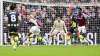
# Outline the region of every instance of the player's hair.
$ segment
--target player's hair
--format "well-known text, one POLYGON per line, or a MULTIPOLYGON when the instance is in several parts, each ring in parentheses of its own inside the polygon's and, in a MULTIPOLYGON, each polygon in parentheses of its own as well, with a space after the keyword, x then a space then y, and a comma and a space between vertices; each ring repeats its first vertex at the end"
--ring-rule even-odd
POLYGON ((78 9, 82 11, 82 8, 79 7, 78 9))
POLYGON ((60 15, 58 15, 57 18, 60 17, 61 20, 62 18, 62 16, 60 15))
POLYGON ((15 4, 11 4, 10 9, 11 10, 15 10, 16 6, 15 4))
POLYGON ((61 18, 61 16, 60 15, 56 16, 61 18))
POLYGON ((31 14, 30 17, 34 18, 33 14, 32 16, 31 14))

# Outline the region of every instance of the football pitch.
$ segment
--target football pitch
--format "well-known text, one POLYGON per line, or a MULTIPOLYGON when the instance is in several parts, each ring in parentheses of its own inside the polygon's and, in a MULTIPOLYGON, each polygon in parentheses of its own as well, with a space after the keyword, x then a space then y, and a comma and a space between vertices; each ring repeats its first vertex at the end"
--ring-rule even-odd
POLYGON ((13 50, 11 46, 0 46, 0 56, 100 56, 100 45, 88 46, 83 45, 73 46, 38 46, 34 45, 36 46, 21 46, 17 47, 17 50, 13 50))

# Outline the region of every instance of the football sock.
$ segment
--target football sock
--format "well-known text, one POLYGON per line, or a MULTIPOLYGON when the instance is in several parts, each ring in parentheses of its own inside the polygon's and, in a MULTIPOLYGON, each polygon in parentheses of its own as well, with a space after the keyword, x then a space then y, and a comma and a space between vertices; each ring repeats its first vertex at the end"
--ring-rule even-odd
POLYGON ((11 45, 13 46, 15 44, 14 40, 11 40, 11 45))
POLYGON ((85 42, 89 42, 81 35, 79 35, 79 38, 85 42))
POLYGON ((70 36, 67 36, 67 39, 68 45, 71 45, 70 40, 70 36))
POLYGON ((16 35, 14 39, 18 41, 18 35, 17 37, 16 35))
POLYGON ((14 50, 16 50, 16 46, 14 40, 11 40, 11 45, 12 45, 14 50))
POLYGON ((79 35, 79 38, 82 40, 84 40, 84 37, 81 35, 79 35))
POLYGON ((42 42, 46 42, 45 41, 41 36, 38 36, 38 40, 42 40, 42 42))
POLYGON ((23 41, 24 42, 30 37, 28 36, 26 36, 23 41))
POLYGON ((34 38, 30 38, 30 43, 31 45, 34 40, 34 38))

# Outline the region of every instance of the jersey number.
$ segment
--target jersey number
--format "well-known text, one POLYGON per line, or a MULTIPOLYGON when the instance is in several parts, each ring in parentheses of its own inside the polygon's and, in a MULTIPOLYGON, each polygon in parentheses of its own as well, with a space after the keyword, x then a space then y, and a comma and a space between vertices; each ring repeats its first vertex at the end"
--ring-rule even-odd
POLYGON ((11 21, 14 22, 16 21, 16 16, 15 15, 11 15, 11 21))

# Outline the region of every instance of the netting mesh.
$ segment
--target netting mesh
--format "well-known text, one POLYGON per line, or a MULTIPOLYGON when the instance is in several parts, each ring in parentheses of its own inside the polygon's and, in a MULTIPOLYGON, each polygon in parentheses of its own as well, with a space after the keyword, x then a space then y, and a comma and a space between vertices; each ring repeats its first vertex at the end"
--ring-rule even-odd
POLYGON ((88 3, 92 2, 90 3, 96 2, 100 2, 100 0, 9 0, 12 1, 17 1, 24 2, 28 2, 41 3, 62 3, 60 2, 67 3, 88 3))
MULTIPOLYGON (((68 20, 69 16, 68 13, 69 7, 59 6, 48 6, 44 5, 46 6, 38 5, 32 5, 19 3, 9 2, 3 2, 3 15, 5 16, 9 10, 9 7, 12 3, 17 5, 16 11, 19 12, 22 18, 22 22, 21 20, 19 28, 19 33, 26 33, 24 34, 28 33, 29 29, 28 28, 29 26, 24 22, 28 21, 28 16, 30 15, 34 15, 36 19, 38 19, 41 23, 41 34, 43 38, 45 35, 45 33, 49 33, 53 25, 53 24, 57 17, 57 15, 60 15, 62 19, 66 24, 66 26, 69 30, 70 22, 68 20)), ((97 33, 97 41, 96 39, 97 43, 99 43, 100 45, 100 37, 99 39, 100 35, 99 36, 100 32, 100 18, 99 20, 100 16, 100 7, 98 6, 84 6, 80 7, 84 10, 82 11, 89 16, 91 17, 87 18, 88 23, 86 25, 87 33, 97 33)), ((28 0, 34 2, 34 1, 41 2, 55 2, 53 1, 57 2, 61 1, 63 2, 67 1, 65 2, 71 2, 71 0, 28 0)), ((8 28, 7 27, 7 23, 3 22, 3 32, 5 33, 8 33, 8 28)), ((6 40, 8 41, 5 43, 5 39, 4 41, 4 45, 5 44, 8 43, 9 41, 9 39, 8 34, 7 35, 6 38, 7 36, 6 40)), ((100 1, 98 0, 93 0, 96 1, 100 1)), ((24 35, 21 35, 22 38, 24 35)), ((25 0, 21 0, 19 1, 23 1, 25 0)), ((91 41, 92 39, 94 43, 94 41, 92 38, 91 41)), ((79 0, 74 0, 77 1, 79 0)), ((81 0, 83 1, 85 0, 81 0)), ((75 12, 76 14, 76 11, 75 12)))

